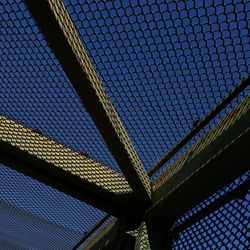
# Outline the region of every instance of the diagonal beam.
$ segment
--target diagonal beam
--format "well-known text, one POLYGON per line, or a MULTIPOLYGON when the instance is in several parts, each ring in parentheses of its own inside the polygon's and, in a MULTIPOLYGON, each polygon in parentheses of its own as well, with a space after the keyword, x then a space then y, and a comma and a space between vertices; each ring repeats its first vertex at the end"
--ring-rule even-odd
POLYGON ((94 206, 116 216, 120 214, 122 209, 129 205, 129 200, 132 190, 124 177, 112 170, 89 158, 49 139, 23 126, 4 116, 0 116, 0 162, 16 169, 79 199, 85 201, 94 206))
POLYGON ((123 220, 121 219, 114 219, 107 225, 84 246, 85 250, 113 249, 120 250, 126 250, 134 249, 135 239, 133 236, 126 232, 127 230, 126 225, 125 225, 123 220))
POLYGON ((140 203, 141 207, 146 207, 150 204, 151 192, 151 187, 149 178, 138 155, 135 150, 127 134, 117 113, 96 73, 84 48, 74 25, 62 1, 58 0, 25 0, 28 7, 34 18, 38 24, 46 38, 50 46, 59 60, 72 84, 100 132, 121 169, 128 181, 135 194, 137 199, 140 203))
POLYGON ((156 183, 154 189, 153 200, 154 204, 146 211, 146 217, 151 220, 170 226, 178 217, 186 212, 232 181, 246 172, 249 168, 250 154, 249 156, 250 140, 250 95, 244 100, 223 119, 206 135, 189 150, 181 156, 179 160, 173 165, 168 168, 160 179, 160 183, 156 183))
POLYGON ((175 147, 164 155, 155 166, 154 165, 147 175, 152 176, 162 167, 183 147, 196 135, 211 121, 230 103, 250 84, 250 78, 248 75, 248 78, 247 78, 240 83, 231 93, 229 93, 227 97, 221 102, 202 120, 182 139, 175 147))
POLYGON ((72 249, 72 250, 76 250, 80 247, 81 247, 82 244, 84 244, 84 242, 100 228, 111 216, 108 214, 106 214, 103 218, 96 223, 89 231, 85 234, 84 235, 80 240, 72 249))

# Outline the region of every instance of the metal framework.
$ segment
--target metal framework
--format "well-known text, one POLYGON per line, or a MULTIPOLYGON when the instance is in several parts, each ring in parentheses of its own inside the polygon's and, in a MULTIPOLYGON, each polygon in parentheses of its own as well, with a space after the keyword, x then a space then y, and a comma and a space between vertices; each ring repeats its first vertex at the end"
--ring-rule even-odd
POLYGON ((93 67, 83 46, 76 30, 62 2, 57 0, 47 1, 25 1, 51 47, 62 65, 72 84, 103 137, 127 179, 131 187, 138 197, 142 206, 149 205, 151 194, 150 180, 126 132, 114 107, 108 97, 93 67))
POLYGON ((31 130, 26 128, 6 117, 0 116, 0 144, 1 162, 14 168, 63 191, 81 200, 87 201, 91 204, 107 212, 117 216, 124 208, 131 196, 132 191, 124 177, 95 161, 79 153, 73 151, 31 130))
POLYGON ((25 174, 108 213, 72 248, 77 250, 84 245, 84 249, 172 249, 171 240, 181 231, 199 220, 233 198, 245 196, 249 187, 249 180, 239 187, 220 198, 205 209, 188 218, 186 222, 180 226, 175 227, 176 221, 203 201, 247 172, 250 160, 249 150, 250 146, 250 95, 241 101, 231 112, 222 119, 202 138, 190 147, 168 168, 160 175, 156 182, 152 183, 149 178, 167 162, 209 122, 249 85, 250 78, 245 79, 240 85, 203 120, 171 151, 166 154, 151 171, 147 173, 123 125, 119 116, 97 74, 83 46, 78 33, 70 16, 61 0, 24 0, 51 48, 55 54, 83 104, 90 115, 112 154, 120 167, 123 175, 112 170, 87 156, 75 151, 32 130, 5 116, 0 116, 0 162, 25 174), (117 217, 100 230, 98 229, 112 216, 117 217))
MULTIPOLYGON (((180 227, 176 229, 170 235, 170 229, 178 218, 210 196, 218 190, 225 186, 246 172, 249 168, 248 164, 250 159, 248 151, 250 144, 250 112, 249 108, 250 104, 250 99, 249 97, 227 115, 221 122, 203 138, 198 142, 186 153, 181 156, 178 162, 169 168, 158 181, 153 189, 153 204, 145 212, 142 218, 144 225, 139 231, 148 236, 143 238, 141 245, 138 249, 148 249, 150 244, 150 249, 171 249, 171 243, 172 235, 189 223, 194 223, 201 217, 203 217, 213 209, 225 203, 235 194, 239 196, 245 194, 249 188, 249 180, 244 184, 230 193, 220 198, 206 209, 201 211, 193 216, 180 227)), ((88 249, 105 249, 107 243, 118 233, 116 227, 112 227, 108 225, 95 240, 92 240, 88 249)), ((126 230, 119 234, 127 233, 126 230)))

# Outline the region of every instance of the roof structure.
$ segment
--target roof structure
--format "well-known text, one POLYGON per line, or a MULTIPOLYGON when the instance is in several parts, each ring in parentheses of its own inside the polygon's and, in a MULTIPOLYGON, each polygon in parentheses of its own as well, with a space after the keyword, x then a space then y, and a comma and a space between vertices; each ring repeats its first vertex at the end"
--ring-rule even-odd
POLYGON ((247 229, 250 225, 247 216, 250 197, 249 186, 250 111, 249 82, 250 63, 249 14, 250 4, 246 1, 93 1, 65 0, 4 0, 0 5, 0 42, 1 46, 0 87, 0 249, 205 249, 248 249, 249 245, 247 229))

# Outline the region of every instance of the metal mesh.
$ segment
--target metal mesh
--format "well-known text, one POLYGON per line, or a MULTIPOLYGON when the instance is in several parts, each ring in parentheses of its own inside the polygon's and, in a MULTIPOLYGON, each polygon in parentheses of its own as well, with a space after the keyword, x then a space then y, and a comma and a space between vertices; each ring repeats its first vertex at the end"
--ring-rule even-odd
POLYGON ((46 162, 51 164, 59 169, 61 169, 81 178, 81 179, 107 190, 118 194, 132 192, 129 185, 124 177, 114 171, 87 157, 81 154, 66 148, 62 145, 50 140, 43 136, 26 128, 15 122, 5 117, 0 116, 0 140, 7 142, 13 146, 18 148, 46 162))
POLYGON ((172 245, 172 249, 249 249, 250 245, 249 238, 249 226, 250 228, 249 213, 250 191, 249 189, 250 173, 249 171, 226 187, 219 191, 178 219, 172 229, 173 240, 172 245), (201 213, 214 203, 219 199, 236 189, 241 190, 242 186, 248 183, 248 190, 239 195, 237 195, 228 201, 192 222, 192 219, 196 214, 201 213), (189 219, 191 222, 185 225, 185 224, 189 219), (181 230, 178 230, 181 226, 181 230))
POLYGON ((168 161, 151 177, 152 181, 155 182, 161 174, 163 174, 166 169, 173 165, 176 165, 181 155, 188 153, 201 138, 206 137, 207 134, 227 115, 240 103, 244 100, 249 97, 250 90, 250 86, 248 86, 228 105, 220 112, 217 114, 215 118, 210 121, 207 125, 203 127, 199 133, 195 136, 184 146, 168 161))
POLYGON ((96 93, 97 99, 96 101, 100 102, 105 113, 115 132, 115 136, 114 140, 118 139, 123 148, 125 154, 123 161, 119 161, 121 167, 125 167, 132 168, 136 178, 139 177, 138 185, 142 185, 146 191, 148 196, 150 197, 151 191, 150 181, 141 161, 136 152, 127 134, 119 117, 102 84, 98 76, 95 71, 93 66, 82 44, 72 21, 63 3, 59 0, 50 0, 49 3, 50 7, 53 12, 58 23, 73 51, 75 56, 83 71, 87 76, 90 82, 91 86, 96 93), (131 166, 124 165, 126 158, 129 160, 129 165, 131 162, 131 166))
POLYGON ((138 229, 138 234, 136 236, 135 250, 146 250, 150 249, 150 246, 148 237, 147 228, 145 222, 142 222, 142 223, 138 229))
POLYGON ((47 249, 71 249, 80 239, 83 235, 84 231, 88 231, 98 221, 103 217, 104 213, 88 205, 58 191, 5 166, 0 163, 0 222, 0 249, 8 248, 15 249, 44 249, 45 245, 47 249))
POLYGON ((78 97, 65 74, 61 66, 51 51, 38 27, 31 16, 22 0, 12 0, 10 1, 2 1, 0 8, 1 15, 0 16, 1 25, 0 30, 1 52, 0 75, 0 113, 9 117, 34 130, 41 132, 50 138, 66 145, 71 148, 84 154, 117 171, 120 171, 118 166, 99 133, 92 120, 89 116, 78 97))
POLYGON ((127 130, 129 135, 145 166, 148 170, 209 112, 231 91, 249 74, 249 36, 248 9, 249 2, 243 1, 154 1, 134 1, 130 2, 108 1, 93 1, 83 2, 79 0, 63 0, 78 30, 99 75, 127 130))
POLYGON ((216 139, 224 132, 239 120, 239 118, 245 114, 249 110, 250 104, 250 96, 245 96, 247 97, 243 100, 233 109, 225 116, 216 124, 198 141, 190 147, 177 159, 170 165, 168 169, 163 172, 154 184, 153 189, 155 190, 160 187, 164 183, 165 183, 186 164, 207 148, 212 142, 216 139))
MULTIPOLYGON (((149 1, 130 1, 132 2, 63 0, 97 71, 133 143, 148 171, 162 156, 172 148, 231 91, 249 74, 249 2, 241 0, 233 1, 149 1)), ((0 38, 2 51, 0 69, 0 115, 9 117, 34 130, 37 135, 41 133, 56 141, 82 153, 119 172, 118 166, 95 126, 76 94, 62 68, 47 44, 22 0, 4 1, 0 5, 0 38)), ((0 247, 4 249, 23 249, 31 248, 44 249, 46 241, 46 249, 71 249, 80 239, 84 231, 88 231, 104 214, 100 211, 0 164, 1 191, 0 202, 0 247)), ((249 248, 249 234, 246 230, 249 226, 249 203, 250 194, 234 199, 174 235, 173 249, 245 249, 249 248)), ((249 172, 229 187, 224 189, 180 218, 172 229, 172 234, 191 217, 213 203, 216 199, 245 182, 249 177, 249 172)), ((183 149, 179 153, 183 152, 209 130, 244 97, 249 93, 249 88, 238 97, 183 149)), ((139 236, 146 239, 143 228, 139 236)), ((161 171, 169 166, 171 162, 165 165, 161 171)))

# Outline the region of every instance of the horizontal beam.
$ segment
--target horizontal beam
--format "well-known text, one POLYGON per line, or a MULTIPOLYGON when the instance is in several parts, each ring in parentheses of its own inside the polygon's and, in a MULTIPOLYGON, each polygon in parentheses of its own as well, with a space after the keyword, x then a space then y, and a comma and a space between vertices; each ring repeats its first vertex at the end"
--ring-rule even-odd
POLYGON ((141 209, 148 207, 151 201, 151 183, 139 157, 132 144, 113 105, 110 100, 83 46, 76 29, 62 1, 58 0, 25 0, 28 7, 34 18, 38 24, 50 46, 58 59, 85 107, 95 123, 106 143, 120 167, 124 175, 127 179, 136 197, 136 201, 140 204, 141 209))
POLYGON ((47 138, 23 126, 4 116, 0 116, 0 162, 5 164, 62 191, 109 213, 116 216, 129 204, 132 190, 124 177, 114 171, 87 157, 47 138))
POLYGON ((196 144, 185 158, 184 163, 181 167, 172 168, 166 171, 170 172, 162 183, 155 191, 153 195, 153 204, 146 212, 146 217, 158 222, 171 225, 178 217, 186 212, 232 181, 246 172, 249 168, 250 156, 249 152, 250 144, 250 97, 248 97, 221 121, 202 139, 196 144), (174 172, 171 175, 171 170, 174 172))

